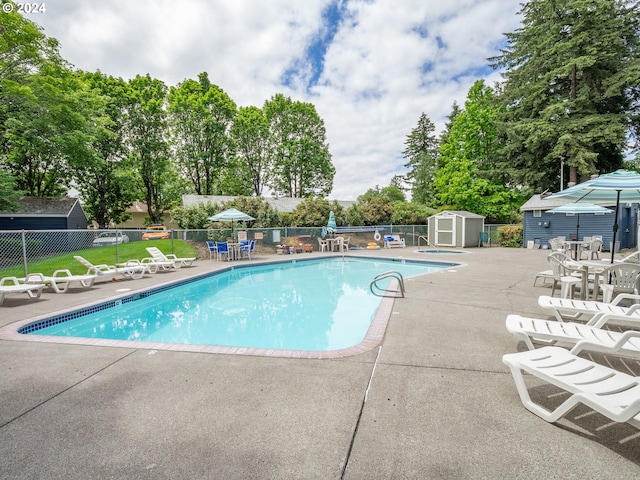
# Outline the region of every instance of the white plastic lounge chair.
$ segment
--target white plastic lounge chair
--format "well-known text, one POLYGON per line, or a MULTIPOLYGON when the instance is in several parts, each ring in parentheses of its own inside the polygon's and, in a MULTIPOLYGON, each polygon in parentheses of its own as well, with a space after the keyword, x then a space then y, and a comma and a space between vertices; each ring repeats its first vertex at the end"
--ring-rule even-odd
POLYGON ((619 260, 614 260, 614 262, 633 263, 640 263, 640 250, 631 253, 627 255, 619 260))
POLYGON ((547 280, 553 280, 554 276, 553 274, 553 270, 549 269, 550 270, 545 270, 537 273, 534 279, 533 287, 534 286, 535 286, 538 279, 541 278, 543 279, 543 284, 547 284, 547 280))
MULTIPOLYGON (((570 351, 560 347, 550 346, 539 349, 504 355, 503 362, 509 367, 522 403, 530 411, 550 423, 557 421, 581 403, 616 422, 627 422, 640 429, 640 377, 635 377, 577 356, 581 350, 590 348, 590 344, 585 342, 577 345, 570 351), (530 397, 522 372, 526 372, 571 394, 560 406, 551 411, 533 402, 530 397)), ((617 346, 607 349, 611 353, 617 352, 617 346)))
POLYGON ((540 296, 538 299, 538 305, 544 309, 551 310, 558 321, 575 320, 579 318, 583 315, 589 315, 588 325, 593 325, 605 314, 634 316, 640 319, 640 304, 628 306, 623 302, 634 302, 640 300, 640 295, 628 294, 622 294, 617 296, 609 303, 592 300, 586 300, 555 298, 548 296, 540 296))
POLYGON ((144 267, 149 271, 147 272, 154 274, 159 272, 157 271, 167 271, 175 268, 175 262, 171 261, 161 261, 148 257, 141 260, 135 259, 131 259, 126 262, 121 264, 117 264, 116 267, 123 268, 140 267, 144 267))
MULTIPOLYGON (((586 341, 592 344, 594 350, 600 350, 604 347, 611 347, 625 335, 629 340, 618 350, 623 354, 640 356, 640 331, 630 330, 624 333, 600 328, 611 320, 615 320, 621 317, 609 315, 603 316, 598 323, 594 326, 571 322, 558 322, 554 320, 547 320, 531 318, 513 314, 507 316, 506 327, 508 331, 523 340, 529 350, 535 349, 532 341, 540 341, 550 344, 554 344, 558 342, 568 343, 574 345, 580 342, 586 341)), ((640 327, 640 319, 638 319, 638 327, 640 327)))
POLYGON ((22 283, 15 277, 5 277, 0 280, 0 306, 3 304, 5 296, 8 294, 17 293, 26 293, 31 298, 39 298, 44 288, 44 284, 26 284, 22 283))
POLYGON ((173 262, 178 269, 184 266, 191 266, 196 259, 196 257, 178 257, 174 254, 165 254, 160 250, 156 247, 147 247, 146 250, 151 254, 152 258, 158 261, 163 262, 173 262))
POLYGON ((97 274, 78 275, 74 275, 67 269, 61 269, 54 272, 52 276, 46 276, 41 273, 36 273, 28 274, 24 281, 25 284, 41 284, 51 286, 56 293, 66 293, 73 282, 78 282, 82 287, 87 288, 92 287, 97 277, 97 274))
POLYGON ((384 248, 405 248, 406 244, 405 243, 405 239, 396 234, 384 235, 384 248))
POLYGON ((100 277, 108 277, 117 274, 121 275, 125 278, 136 279, 142 278, 149 270, 146 265, 133 265, 118 267, 111 265, 102 264, 98 265, 94 265, 83 257, 81 256, 74 256, 75 259, 88 268, 87 275, 94 274, 100 277))

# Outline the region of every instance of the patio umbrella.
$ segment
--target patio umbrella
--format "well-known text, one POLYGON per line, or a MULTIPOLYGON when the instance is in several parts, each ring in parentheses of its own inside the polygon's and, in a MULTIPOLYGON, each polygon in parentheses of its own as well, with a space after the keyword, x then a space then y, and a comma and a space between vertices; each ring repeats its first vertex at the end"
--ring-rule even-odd
POLYGON ((547 211, 547 213, 566 213, 575 214, 577 218, 576 225, 576 240, 580 239, 578 236, 580 224, 580 214, 600 214, 613 213, 613 210, 592 203, 582 202, 572 202, 554 208, 547 211))
POLYGON ((337 230, 337 227, 335 219, 335 215, 333 211, 330 211, 329 218, 327 226, 327 233, 331 234, 335 234, 337 230))
POLYGON ((616 205, 613 228, 613 239, 611 251, 611 263, 613 263, 615 250, 616 239, 618 228, 618 218, 620 201, 632 203, 640 202, 640 174, 636 172, 621 169, 614 172, 602 175, 555 193, 546 198, 571 201, 584 201, 599 205, 616 205))
POLYGON ((207 218, 213 221, 230 221, 232 225, 231 231, 233 236, 234 224, 235 221, 251 221, 256 219, 234 208, 231 208, 207 218))

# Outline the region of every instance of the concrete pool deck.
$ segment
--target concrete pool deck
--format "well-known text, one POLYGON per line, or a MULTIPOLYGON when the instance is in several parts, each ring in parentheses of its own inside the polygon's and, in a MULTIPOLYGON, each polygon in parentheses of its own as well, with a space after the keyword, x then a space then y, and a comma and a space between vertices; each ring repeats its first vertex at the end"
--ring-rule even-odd
MULTIPOLYGON (((0 478, 85 478, 338 479, 450 479, 632 478, 640 476, 640 432, 632 426, 615 424, 581 406, 557 424, 548 424, 523 408, 501 355, 525 348, 503 326, 509 312, 549 318, 537 305, 537 296, 549 292, 548 287, 532 285, 536 273, 547 268, 547 251, 497 248, 473 248, 468 255, 420 254, 409 248, 358 252, 354 255, 402 257, 461 263, 460 267, 406 280, 406 298, 395 300, 382 346, 342 359, 310 360, 0 340, 0 478)), ((196 266, 132 281, 100 282, 94 288, 62 294, 45 292, 40 300, 30 300, 24 295, 9 295, 0 309, 0 326, 114 296, 120 289, 146 287, 219 268, 222 263, 199 260, 196 266)), ((544 401, 552 391, 547 386, 532 388, 531 393, 544 401)), ((639 375, 639 362, 626 362, 639 375)), ((277 258, 261 255, 255 261, 277 258)))

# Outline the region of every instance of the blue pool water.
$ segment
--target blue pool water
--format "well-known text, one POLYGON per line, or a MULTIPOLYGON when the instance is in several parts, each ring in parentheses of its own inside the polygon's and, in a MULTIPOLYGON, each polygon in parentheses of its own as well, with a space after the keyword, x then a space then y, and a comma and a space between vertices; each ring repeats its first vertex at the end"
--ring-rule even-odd
POLYGON ((234 268, 173 287, 150 291, 148 295, 137 294, 108 305, 93 307, 88 311, 27 325, 20 332, 28 334, 188 344, 196 344, 292 350, 333 350, 346 348, 359 344, 364 337, 380 303, 380 297, 373 296, 368 287, 375 276, 393 269, 406 277, 427 273, 456 265, 451 263, 401 261, 347 257, 298 261, 234 268))

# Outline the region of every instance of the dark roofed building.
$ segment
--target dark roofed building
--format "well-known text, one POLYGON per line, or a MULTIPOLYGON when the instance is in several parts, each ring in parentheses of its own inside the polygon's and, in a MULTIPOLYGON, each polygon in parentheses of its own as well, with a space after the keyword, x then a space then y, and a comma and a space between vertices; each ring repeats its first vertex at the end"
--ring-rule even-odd
POLYGON ((19 209, 15 212, 0 211, 0 230, 59 230, 86 229, 88 224, 87 217, 78 199, 69 197, 32 197, 26 196, 18 199, 19 209))

